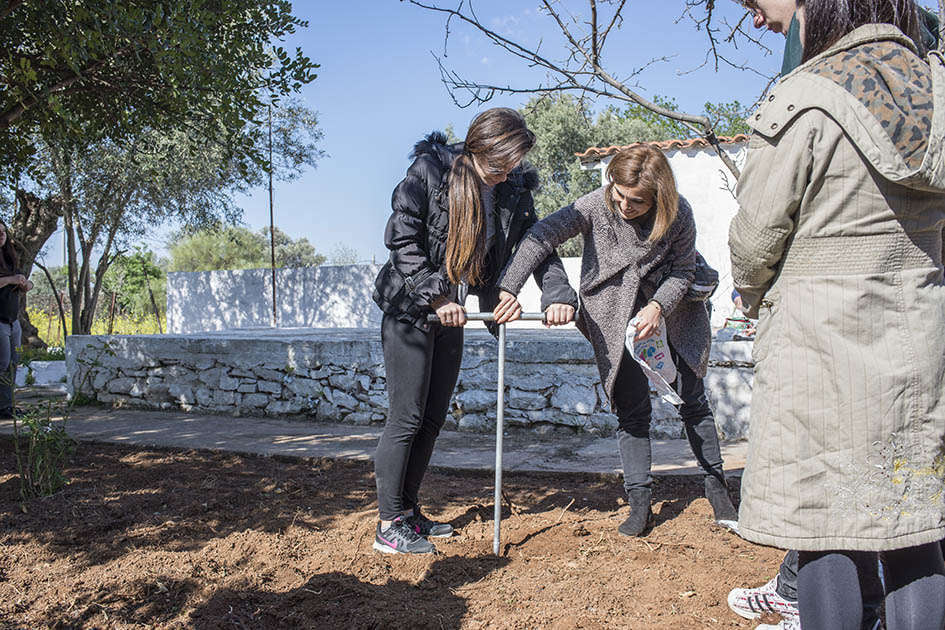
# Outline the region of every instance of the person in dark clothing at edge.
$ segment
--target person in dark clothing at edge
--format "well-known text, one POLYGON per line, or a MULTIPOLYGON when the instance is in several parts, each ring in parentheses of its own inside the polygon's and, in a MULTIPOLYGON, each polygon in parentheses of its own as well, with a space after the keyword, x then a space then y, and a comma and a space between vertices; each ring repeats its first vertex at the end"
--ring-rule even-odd
MULTIPOLYGON (((797 607, 797 579, 799 566, 799 554, 795 549, 786 554, 776 575, 764 585, 756 588, 735 588, 729 593, 728 602, 731 609, 742 617, 753 619, 771 613, 781 615, 784 619, 776 625, 760 624, 755 630, 802 630, 797 607)), ((800 24, 796 14, 796 4, 794 0, 745 0, 741 3, 754 14, 754 26, 781 33, 786 39, 780 76, 784 77, 801 65, 803 58, 803 49, 800 24)), ((862 578, 863 615, 861 627, 865 630, 875 630, 882 627, 881 610, 885 593, 878 565, 874 562, 868 567, 862 565, 862 558, 858 556, 858 570, 862 578)), ((939 47, 939 20, 937 15, 917 5, 921 42, 928 51, 939 47)), ((945 555, 945 539, 940 544, 945 555)))
MULTIPOLYGON (((465 291, 478 295, 481 311, 492 310, 502 297, 494 282, 523 234, 536 220, 532 191, 537 187, 537 171, 521 162, 536 141, 519 112, 506 108, 493 108, 480 113, 470 125, 464 142, 448 146, 445 134, 434 132, 415 145, 406 178, 395 188, 392 199, 393 212, 385 229, 385 243, 391 255, 376 279, 374 299, 384 313, 381 328, 389 406, 388 418, 376 451, 375 469, 380 519, 372 548, 383 553, 434 553, 436 547, 426 539, 452 535, 452 525, 430 521, 420 510, 419 490, 456 383, 462 357, 465 291), (427 316, 435 311, 440 325, 428 325, 427 316)), ((549 326, 568 323, 578 303, 559 259, 555 255, 533 274, 542 292, 542 304, 549 326)))
POLYGON ((17 358, 17 349, 21 342, 21 328, 18 320, 20 297, 22 293, 33 288, 33 284, 19 271, 19 262, 7 226, 0 220, 0 418, 11 418, 14 412, 13 401, 13 391, 17 358))

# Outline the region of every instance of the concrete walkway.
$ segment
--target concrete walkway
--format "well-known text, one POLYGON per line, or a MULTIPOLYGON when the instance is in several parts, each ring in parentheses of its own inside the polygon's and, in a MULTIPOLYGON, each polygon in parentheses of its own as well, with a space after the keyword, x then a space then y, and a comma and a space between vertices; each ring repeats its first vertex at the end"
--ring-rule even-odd
MULTIPOLYGON (((371 460, 382 428, 375 426, 365 427, 260 417, 235 417, 171 411, 112 409, 96 406, 74 408, 66 424, 67 432, 78 440, 119 443, 132 445, 216 450, 250 454, 371 460)), ((504 471, 616 473, 621 470, 615 439, 563 433, 540 436, 533 433, 511 430, 504 439, 504 471)), ((495 455, 495 435, 443 431, 438 439, 431 466, 465 470, 493 470, 495 455)), ((653 471, 657 474, 699 474, 699 469, 686 440, 653 440, 653 471)), ((744 465, 747 443, 742 441, 722 445, 726 471, 739 475, 744 465)), ((25 405, 36 400, 38 392, 18 394, 18 402, 25 405)), ((0 420, 0 433, 13 434, 13 420, 0 420)))

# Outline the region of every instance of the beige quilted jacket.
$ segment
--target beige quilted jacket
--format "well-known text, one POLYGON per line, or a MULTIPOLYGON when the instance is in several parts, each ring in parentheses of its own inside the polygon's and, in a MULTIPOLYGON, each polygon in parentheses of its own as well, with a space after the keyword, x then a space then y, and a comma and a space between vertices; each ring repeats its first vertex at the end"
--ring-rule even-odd
POLYGON ((750 541, 798 550, 888 550, 936 541, 945 537, 945 290, 942 265, 945 218, 945 169, 942 136, 945 131, 945 66, 939 56, 930 57, 931 65, 916 55, 911 42, 892 26, 870 25, 858 29, 781 80, 749 121, 754 130, 738 191, 740 210, 729 228, 734 280, 753 316, 760 316, 754 349, 755 371, 748 459, 743 480, 739 530, 750 541))

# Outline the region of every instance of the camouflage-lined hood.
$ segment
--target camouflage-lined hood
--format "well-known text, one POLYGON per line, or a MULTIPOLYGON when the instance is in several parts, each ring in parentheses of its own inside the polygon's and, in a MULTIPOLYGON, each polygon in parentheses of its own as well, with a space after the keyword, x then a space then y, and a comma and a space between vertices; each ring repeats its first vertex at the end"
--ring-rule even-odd
POLYGON ((801 113, 811 108, 821 109, 837 122, 858 149, 881 175, 891 181, 917 189, 945 191, 945 140, 945 60, 935 51, 926 60, 919 57, 912 41, 892 25, 872 24, 857 28, 828 50, 805 63, 784 77, 748 121, 755 132, 770 138, 776 137, 801 113))

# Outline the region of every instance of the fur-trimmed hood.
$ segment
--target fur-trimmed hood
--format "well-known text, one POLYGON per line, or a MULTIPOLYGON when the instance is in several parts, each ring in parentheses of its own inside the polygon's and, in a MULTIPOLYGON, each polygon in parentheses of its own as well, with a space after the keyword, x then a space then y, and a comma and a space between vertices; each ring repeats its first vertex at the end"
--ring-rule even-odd
MULTIPOLYGON (((452 167, 453 161, 463 152, 463 142, 449 144, 446 134, 441 131, 433 131, 415 144, 408 158, 414 160, 425 155, 434 158, 447 171, 452 167)), ((507 181, 516 188, 533 192, 538 190, 540 186, 539 171, 528 161, 524 161, 511 172, 507 181)))

